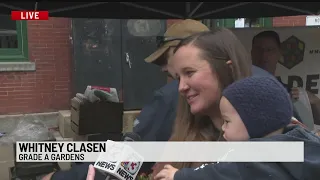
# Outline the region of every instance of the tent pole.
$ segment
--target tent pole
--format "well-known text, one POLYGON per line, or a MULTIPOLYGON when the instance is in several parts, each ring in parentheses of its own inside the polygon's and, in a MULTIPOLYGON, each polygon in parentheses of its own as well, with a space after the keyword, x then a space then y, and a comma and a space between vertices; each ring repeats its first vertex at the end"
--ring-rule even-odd
POLYGON ((66 7, 53 10, 50 10, 49 13, 54 13, 66 11, 77 9, 84 8, 88 7, 95 6, 102 4, 105 4, 109 2, 93 2, 95 3, 90 3, 81 5, 66 7))
POLYGON ((183 19, 185 17, 177 14, 175 14, 168 12, 159 10, 145 6, 142 6, 134 3, 128 2, 121 2, 119 3, 134 7, 147 10, 150 11, 159 13, 170 16, 173 18, 183 19))
POLYGON ((184 19, 188 18, 188 14, 189 15, 191 10, 191 6, 190 2, 186 2, 185 6, 186 5, 185 9, 186 7, 185 16, 184 14, 185 18, 184 19))
POLYGON ((188 16, 188 18, 192 17, 195 12, 201 7, 204 2, 200 2, 196 7, 194 10, 193 8, 193 10, 188 16))
POLYGON ((37 11, 38 6, 38 2, 35 2, 35 11, 37 11))
POLYGON ((268 2, 259 2, 259 3, 272 6, 281 8, 294 11, 306 14, 307 15, 315 15, 315 13, 308 11, 307 11, 300 9, 294 8, 287 6, 281 5, 276 3, 268 2))
POLYGON ((210 11, 196 15, 194 18, 203 18, 201 17, 205 16, 216 13, 230 9, 241 6, 246 5, 254 2, 242 2, 240 3, 239 3, 226 7, 218 9, 211 11, 210 11))
POLYGON ((25 10, 23 9, 22 8, 9 5, 8 5, 4 3, 0 3, 0 6, 8 8, 12 10, 25 10))

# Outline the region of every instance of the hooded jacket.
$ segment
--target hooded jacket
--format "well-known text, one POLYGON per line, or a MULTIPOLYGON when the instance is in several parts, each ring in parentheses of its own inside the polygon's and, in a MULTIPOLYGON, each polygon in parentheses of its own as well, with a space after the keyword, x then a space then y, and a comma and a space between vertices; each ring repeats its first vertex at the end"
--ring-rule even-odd
POLYGON ((245 180, 320 180, 320 138, 309 131, 296 125, 294 126, 288 126, 282 134, 272 136, 264 138, 251 139, 250 141, 304 141, 304 148, 305 158, 303 163, 255 163, 223 163, 203 165, 195 169, 189 168, 185 168, 177 171, 174 177, 174 180, 245 180))

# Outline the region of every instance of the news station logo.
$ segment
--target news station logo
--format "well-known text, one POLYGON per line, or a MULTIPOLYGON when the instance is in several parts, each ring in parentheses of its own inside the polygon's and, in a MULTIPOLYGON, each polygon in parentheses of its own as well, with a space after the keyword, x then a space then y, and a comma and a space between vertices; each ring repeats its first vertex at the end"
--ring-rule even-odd
POLYGON ((135 175, 139 169, 140 165, 140 162, 122 162, 121 165, 124 169, 132 175, 135 175))
POLYGON ((11 19, 14 20, 48 20, 49 18, 49 12, 47 11, 12 11, 11 14, 11 19))

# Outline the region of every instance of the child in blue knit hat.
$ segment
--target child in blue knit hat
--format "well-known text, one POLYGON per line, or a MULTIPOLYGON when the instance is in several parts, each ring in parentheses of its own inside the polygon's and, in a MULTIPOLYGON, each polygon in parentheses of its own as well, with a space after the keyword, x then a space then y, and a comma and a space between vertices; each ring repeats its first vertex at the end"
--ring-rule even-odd
POLYGON ((245 141, 251 138, 259 138, 275 134, 281 134, 284 127, 286 127, 291 121, 293 114, 293 109, 291 100, 285 88, 275 78, 265 77, 250 77, 235 82, 229 86, 223 91, 220 106, 221 114, 225 124, 221 127, 224 133, 223 137, 228 141, 245 141))
POLYGON ((221 180, 219 179, 228 180, 266 179, 285 180, 318 180, 320 176, 320 138, 316 136, 309 131, 299 126, 288 126, 291 121, 293 110, 291 100, 285 88, 274 77, 249 77, 235 82, 226 88, 222 93, 222 97, 220 103, 220 109, 222 117, 225 122, 222 128, 224 132, 224 138, 228 141, 247 141, 255 137, 257 141, 264 141, 268 139, 270 141, 304 141, 304 163, 298 163, 226 163, 210 164, 201 166, 195 169, 191 168, 176 169, 170 165, 165 165, 164 169, 155 176, 155 180, 221 180))

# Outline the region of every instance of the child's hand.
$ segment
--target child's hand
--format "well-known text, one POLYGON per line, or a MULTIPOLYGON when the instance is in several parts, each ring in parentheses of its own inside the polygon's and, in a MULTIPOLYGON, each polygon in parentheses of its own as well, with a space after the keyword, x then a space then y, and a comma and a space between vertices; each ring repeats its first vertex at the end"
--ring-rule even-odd
POLYGON ((175 173, 179 170, 175 168, 170 165, 165 165, 163 170, 162 170, 153 178, 156 180, 173 180, 174 178, 175 173))

